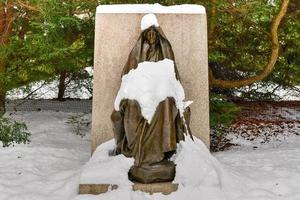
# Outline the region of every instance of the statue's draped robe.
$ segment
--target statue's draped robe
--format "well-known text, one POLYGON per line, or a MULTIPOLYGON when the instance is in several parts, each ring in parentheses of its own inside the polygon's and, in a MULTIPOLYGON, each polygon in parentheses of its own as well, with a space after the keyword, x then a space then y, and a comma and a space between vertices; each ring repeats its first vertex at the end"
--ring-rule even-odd
MULTIPOLYGON (((157 163, 167 159, 175 152, 177 142, 184 139, 184 126, 182 118, 180 116, 179 111, 176 107, 174 98, 168 97, 157 106, 154 116, 152 118, 151 122, 149 122, 142 116, 141 109, 138 102, 134 100, 125 99, 121 101, 119 111, 113 111, 111 118, 113 123, 114 132, 117 145, 116 151, 123 154, 128 157, 134 157, 135 161, 135 166, 149 165, 157 163)), ((145 34, 146 30, 142 33, 130 54, 122 72, 122 76, 126 74, 131 70, 137 68, 138 64, 145 61, 151 61, 155 62, 167 58, 174 61, 175 63, 173 51, 169 42, 160 28, 154 27, 158 34, 157 35, 157 39, 156 48, 150 51, 150 47, 145 40, 145 34)), ((174 65, 176 77, 179 81, 179 74, 175 64, 174 65)))

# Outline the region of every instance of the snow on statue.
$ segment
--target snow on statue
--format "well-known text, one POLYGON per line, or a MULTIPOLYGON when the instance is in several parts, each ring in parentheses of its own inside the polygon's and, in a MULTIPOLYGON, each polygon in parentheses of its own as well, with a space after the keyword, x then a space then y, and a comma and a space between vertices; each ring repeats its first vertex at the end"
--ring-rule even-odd
POLYGON ((116 98, 115 103, 115 110, 119 110, 120 102, 124 99, 132 99, 137 100, 141 108, 141 112, 143 117, 148 121, 149 125, 159 103, 166 99, 168 97, 173 97, 175 100, 176 106, 179 110, 181 115, 182 115, 188 103, 184 102, 185 96, 184 90, 181 84, 176 78, 174 67, 174 62, 168 59, 164 59, 164 60, 156 62, 147 62, 147 61, 140 63, 136 69, 130 70, 130 72, 122 77, 122 81, 121 86, 116 98))

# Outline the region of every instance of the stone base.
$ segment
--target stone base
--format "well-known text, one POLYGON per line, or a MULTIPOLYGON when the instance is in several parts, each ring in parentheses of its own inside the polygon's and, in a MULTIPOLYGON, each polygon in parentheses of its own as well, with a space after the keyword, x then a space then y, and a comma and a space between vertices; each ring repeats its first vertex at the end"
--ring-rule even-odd
POLYGON ((133 190, 136 191, 140 191, 145 192, 150 194, 157 193, 161 193, 165 195, 167 195, 173 192, 177 191, 178 187, 178 184, 170 183, 172 182, 167 182, 163 183, 153 183, 149 184, 135 183, 133 186, 133 190))
POLYGON ((96 195, 100 194, 105 193, 109 190, 114 190, 118 188, 118 186, 117 185, 107 184, 80 184, 79 187, 79 194, 91 194, 96 195))
MULTIPOLYGON (((150 194, 157 193, 161 193, 165 195, 167 195, 178 190, 178 184, 174 184, 170 182, 165 182, 167 183, 156 183, 148 184, 136 183, 132 186, 132 190, 135 191, 140 191, 145 192, 150 194)), ((79 187, 79 194, 91 194, 96 195, 100 194, 105 193, 110 190, 114 190, 118 188, 118 186, 117 185, 107 184, 80 184, 79 187)))

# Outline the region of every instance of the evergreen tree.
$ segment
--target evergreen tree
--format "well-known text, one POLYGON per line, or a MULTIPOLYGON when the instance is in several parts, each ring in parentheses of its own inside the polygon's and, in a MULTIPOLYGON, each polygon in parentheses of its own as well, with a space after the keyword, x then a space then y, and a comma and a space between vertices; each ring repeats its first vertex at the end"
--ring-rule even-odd
POLYGON ((20 86, 29 82, 23 73, 24 66, 19 64, 21 63, 18 56, 15 53, 24 41, 26 33, 29 31, 29 23, 30 19, 34 16, 37 10, 35 6, 35 1, 31 0, 21 0, 17 1, 11 0, 0 0, 0 117, 5 113, 5 100, 6 92, 12 88, 20 86))

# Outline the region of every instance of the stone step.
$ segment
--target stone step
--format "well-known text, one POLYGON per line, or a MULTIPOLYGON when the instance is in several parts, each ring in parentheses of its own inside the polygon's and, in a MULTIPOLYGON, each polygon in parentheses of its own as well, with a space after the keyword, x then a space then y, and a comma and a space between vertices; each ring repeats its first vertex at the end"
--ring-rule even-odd
MULTIPOLYGON (((149 184, 135 183, 132 186, 132 190, 135 191, 140 191, 145 192, 150 194, 157 193, 161 193, 165 195, 167 195, 178 190, 178 184, 175 184, 170 182, 166 182, 164 183, 153 183, 149 184)), ((79 194, 91 194, 96 195, 100 194, 105 193, 110 190, 116 190, 118 187, 118 185, 112 184, 80 184, 79 187, 79 194)))

